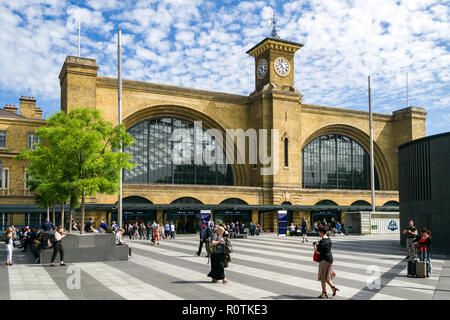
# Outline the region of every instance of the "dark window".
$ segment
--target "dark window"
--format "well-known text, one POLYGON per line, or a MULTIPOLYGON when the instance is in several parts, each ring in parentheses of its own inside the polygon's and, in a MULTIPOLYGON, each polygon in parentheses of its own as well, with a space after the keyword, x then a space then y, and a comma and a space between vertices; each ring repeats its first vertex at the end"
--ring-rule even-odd
POLYGON ((284 141, 284 166, 287 167, 288 167, 288 138, 285 138, 284 141))
MULTIPOLYGON (((370 161, 369 154, 355 141, 345 136, 336 134, 328 134, 319 137, 310 142, 302 151, 303 175, 303 188, 328 189, 359 189, 361 190, 370 189, 370 161)), ((377 171, 375 167, 375 189, 379 190, 379 181, 377 171)))
POLYGON ((0 130, 0 148, 6 148, 6 131, 0 130))
MULTIPOLYGON (((214 150, 216 143, 213 137, 203 130, 200 137, 195 136, 194 123, 190 121, 171 117, 164 117, 145 120, 135 125, 128 130, 135 140, 132 146, 124 150, 133 155, 133 162, 137 164, 131 171, 124 170, 124 182, 143 183, 192 184, 213 185, 233 185, 233 177, 231 165, 226 164, 226 156, 221 146, 216 147, 218 151, 222 153, 222 162, 218 161, 214 164, 208 164, 202 157, 204 149, 214 150), (173 162, 172 153, 174 149, 174 158, 185 153, 181 149, 190 151, 190 159, 180 164, 173 162), (200 156, 201 164, 195 164, 195 154, 200 156), (181 132, 174 130, 185 129, 181 132), (176 144, 182 141, 182 145, 176 144)), ((220 159, 213 150, 210 156, 220 159)))
POLYGON ((35 144, 43 143, 42 142, 42 140, 37 137, 34 133, 29 133, 28 136, 28 149, 31 150, 35 150, 36 148, 35 144))

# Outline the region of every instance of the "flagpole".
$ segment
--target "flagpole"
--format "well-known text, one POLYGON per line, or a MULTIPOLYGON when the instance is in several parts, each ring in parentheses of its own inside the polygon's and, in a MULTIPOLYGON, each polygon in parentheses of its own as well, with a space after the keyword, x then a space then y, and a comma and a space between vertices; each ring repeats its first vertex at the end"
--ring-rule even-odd
MULTIPOLYGON (((118 121, 119 125, 122 124, 122 90, 121 67, 121 31, 119 28, 118 33, 118 121)), ((120 170, 120 179, 118 206, 118 222, 119 228, 122 228, 122 194, 123 190, 122 181, 122 171, 124 170, 120 170)), ((122 152, 122 142, 120 142, 120 152, 122 152)))
POLYGON ((374 157, 373 136, 373 122, 371 94, 371 80, 369 75, 368 77, 368 85, 369 107, 369 115, 370 137, 370 164, 371 186, 371 209, 372 213, 375 212, 375 197, 374 164, 374 157))
POLYGON ((81 43, 81 39, 80 41, 81 35, 81 15, 79 9, 78 11, 78 57, 81 57, 80 51, 81 43))

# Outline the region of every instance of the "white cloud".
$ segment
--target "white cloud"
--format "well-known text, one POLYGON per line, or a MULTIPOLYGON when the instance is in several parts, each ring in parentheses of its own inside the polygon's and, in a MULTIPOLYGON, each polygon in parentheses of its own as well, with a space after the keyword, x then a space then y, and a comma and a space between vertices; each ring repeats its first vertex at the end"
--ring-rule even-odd
POLYGON ((450 51, 448 43, 450 36, 450 8, 444 1, 426 0, 393 0, 315 1, 311 0, 263 1, 238 1, 186 0, 99 1, 18 0, 0 3, 0 18, 7 31, 0 33, 0 94, 8 91, 11 96, 30 95, 53 102, 53 112, 59 103, 59 72, 66 55, 75 55, 77 51, 77 10, 80 5, 82 14, 82 55, 97 59, 101 75, 116 77, 116 30, 119 26, 123 31, 124 78, 248 95, 254 88, 254 59, 244 52, 270 34, 269 20, 274 9, 280 23, 278 30, 282 38, 303 43, 304 47, 296 54, 295 69, 295 86, 304 94, 303 102, 365 110, 367 102, 367 75, 373 74, 373 94, 375 111, 389 113, 405 105, 404 73, 409 72, 410 105, 425 106, 430 112, 426 130, 432 133, 443 128, 434 112, 441 115, 449 114, 450 51))

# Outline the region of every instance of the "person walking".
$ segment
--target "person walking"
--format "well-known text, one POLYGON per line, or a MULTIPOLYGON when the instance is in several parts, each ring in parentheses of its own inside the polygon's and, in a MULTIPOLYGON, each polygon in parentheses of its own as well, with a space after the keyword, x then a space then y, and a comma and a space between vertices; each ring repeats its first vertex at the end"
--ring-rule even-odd
POLYGON ((221 280, 224 284, 230 281, 225 278, 224 267, 224 254, 225 256, 224 243, 225 241, 223 237, 224 231, 224 227, 219 227, 216 232, 212 234, 211 243, 215 248, 214 252, 211 255, 211 270, 207 276, 212 278, 212 283, 216 283, 221 280))
POLYGON ((161 230, 159 224, 157 224, 156 227, 153 232, 154 244, 155 245, 159 245, 160 240, 161 236, 161 230))
POLYGON ((51 231, 55 230, 55 227, 52 222, 48 221, 50 220, 46 218, 44 223, 41 225, 41 229, 43 229, 45 231, 51 231))
POLYGON ((57 255, 57 254, 59 250, 60 256, 60 264, 61 266, 65 266, 64 261, 64 252, 63 247, 61 241, 66 235, 62 226, 59 226, 55 232, 54 235, 55 240, 54 245, 54 249, 51 260, 50 266, 54 268, 54 261, 57 255))
POLYGON ((331 251, 332 244, 331 240, 327 237, 327 231, 325 227, 320 227, 318 231, 321 239, 318 243, 314 243, 314 248, 319 256, 318 281, 321 281, 322 293, 318 298, 328 298, 326 287, 327 283, 332 290, 334 297, 339 289, 334 286, 331 281, 335 278, 336 274, 333 270, 332 266, 333 262, 333 257, 331 251))
POLYGON ((175 232, 176 232, 174 223, 172 221, 170 224, 170 231, 171 239, 175 239, 175 232))
POLYGON ((410 259, 412 253, 413 258, 414 256, 414 251, 413 242, 415 238, 418 234, 417 229, 414 225, 414 224, 413 220, 410 220, 408 226, 403 230, 403 234, 406 235, 406 241, 407 255, 405 259, 410 259))
POLYGON ((301 223, 301 231, 302 239, 302 243, 306 242, 304 241, 308 242, 307 235, 307 228, 308 224, 306 219, 304 216, 301 223))
POLYGON ((335 236, 336 234, 337 224, 335 220, 333 219, 335 218, 331 218, 331 220, 329 224, 330 224, 330 228, 329 229, 331 233, 332 236, 335 236))
POLYGON ((210 235, 210 231, 208 227, 205 222, 205 221, 202 220, 201 222, 200 231, 200 237, 199 248, 196 254, 198 255, 196 256, 200 256, 204 243, 209 239, 210 235))
POLYGON ((13 228, 9 227, 5 233, 3 237, 4 242, 6 243, 7 253, 6 265, 13 265, 12 259, 12 255, 14 246, 14 241, 16 240, 16 236, 14 232, 13 233, 13 228))

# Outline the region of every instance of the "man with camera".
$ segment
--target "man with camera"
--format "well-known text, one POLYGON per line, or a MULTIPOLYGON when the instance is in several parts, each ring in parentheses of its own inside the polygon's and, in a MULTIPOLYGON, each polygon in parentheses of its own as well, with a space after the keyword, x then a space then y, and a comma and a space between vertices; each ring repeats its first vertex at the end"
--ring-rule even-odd
POLYGON ((418 234, 417 229, 414 225, 414 224, 413 220, 410 220, 408 226, 403 230, 403 234, 406 235, 406 246, 408 254, 405 259, 409 259, 412 255, 414 258, 414 250, 413 241, 417 235, 418 234))

